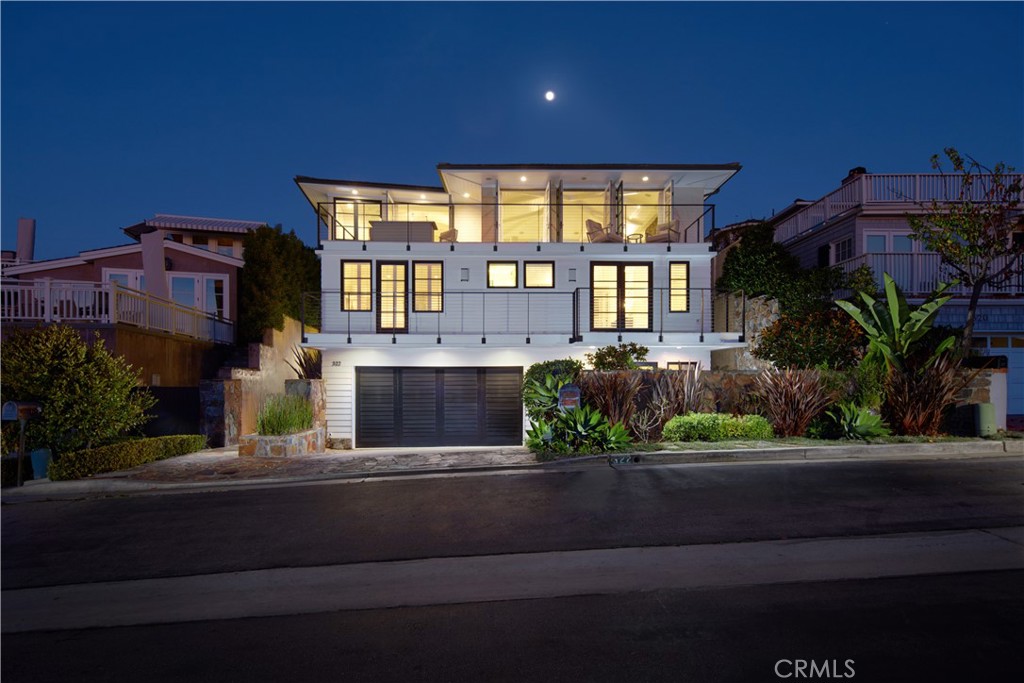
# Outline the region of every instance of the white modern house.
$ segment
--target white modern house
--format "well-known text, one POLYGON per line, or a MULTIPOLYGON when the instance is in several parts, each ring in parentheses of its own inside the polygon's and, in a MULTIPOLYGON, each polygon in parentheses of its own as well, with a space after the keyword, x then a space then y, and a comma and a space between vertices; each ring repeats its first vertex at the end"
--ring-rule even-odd
MULTIPOLYGON (((869 266, 880 284, 883 272, 889 273, 912 302, 921 302, 940 281, 951 282, 955 277, 941 262, 940 256, 911 238, 907 215, 919 213, 934 200, 940 203, 957 200, 961 184, 960 177, 954 174, 876 174, 857 167, 852 170, 837 188, 816 201, 797 200, 775 217, 775 239, 800 260, 801 267, 836 266, 848 273, 861 266, 869 266)), ((1007 357, 1006 389, 1007 423, 1011 428, 1024 428, 1024 277, 1018 275, 1009 282, 983 290, 975 321, 974 344, 983 354, 1007 357)), ((965 323, 969 291, 963 285, 950 290, 957 296, 940 310, 936 324, 959 327, 965 323)), ((1017 233, 1013 239, 1024 239, 1024 234, 1017 233)))
POLYGON ((631 341, 650 347, 649 363, 669 370, 697 362, 708 368, 711 351, 744 345, 741 327, 712 319, 711 251, 704 235, 713 227, 714 208, 708 201, 740 168, 739 164, 568 164, 493 165, 439 164, 440 186, 418 186, 304 177, 294 179, 317 215, 323 290, 307 298, 307 322, 317 322, 320 332, 306 334, 306 346, 322 350, 330 438, 359 447, 445 445, 521 445, 525 426, 520 387, 524 370, 537 361, 571 357, 579 359, 597 347, 631 341))

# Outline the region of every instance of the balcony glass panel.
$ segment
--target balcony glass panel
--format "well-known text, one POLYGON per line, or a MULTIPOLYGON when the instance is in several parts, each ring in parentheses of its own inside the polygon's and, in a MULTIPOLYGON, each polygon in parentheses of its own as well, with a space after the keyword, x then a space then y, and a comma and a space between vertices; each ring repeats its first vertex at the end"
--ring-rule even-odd
POLYGON ((500 194, 501 206, 500 242, 531 242, 546 241, 546 231, 548 209, 545 190, 511 191, 503 190, 500 194))
POLYGON ((609 221, 607 214, 605 194, 603 191, 573 191, 563 191, 563 207, 562 211, 563 225, 562 238, 564 242, 586 242, 586 220, 592 220, 601 225, 607 225, 609 221))

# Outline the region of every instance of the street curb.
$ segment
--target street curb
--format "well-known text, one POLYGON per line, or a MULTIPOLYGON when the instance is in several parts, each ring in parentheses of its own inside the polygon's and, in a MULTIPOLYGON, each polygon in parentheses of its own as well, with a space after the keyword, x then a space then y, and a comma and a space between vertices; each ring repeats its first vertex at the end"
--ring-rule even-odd
MULTIPOLYGON (((497 473, 557 472, 580 467, 605 466, 608 462, 608 455, 593 455, 541 463, 354 472, 202 482, 169 482, 135 481, 111 478, 56 482, 46 480, 27 482, 23 488, 4 488, 0 503, 9 504, 148 494, 194 493, 328 483, 333 481, 356 483, 364 481, 497 473)), ((750 450, 662 451, 635 451, 616 454, 633 458, 633 463, 617 465, 626 468, 649 464, 681 465, 688 464, 763 464, 805 462, 883 461, 1002 457, 1024 457, 1024 440, 1000 441, 959 441, 958 442, 792 447, 763 448, 750 450)))

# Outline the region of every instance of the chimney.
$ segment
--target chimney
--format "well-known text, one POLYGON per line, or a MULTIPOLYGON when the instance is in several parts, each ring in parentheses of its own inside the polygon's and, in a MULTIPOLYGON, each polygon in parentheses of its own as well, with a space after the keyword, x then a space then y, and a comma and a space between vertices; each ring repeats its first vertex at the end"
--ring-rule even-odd
POLYGON ((34 257, 35 230, 36 224, 35 219, 27 218, 18 218, 18 225, 17 236, 16 259, 16 263, 28 263, 33 261, 34 257))
POLYGON ((864 167, 855 167, 848 172, 848 174, 841 184, 844 185, 850 182, 855 179, 860 175, 867 174, 867 169, 864 167))

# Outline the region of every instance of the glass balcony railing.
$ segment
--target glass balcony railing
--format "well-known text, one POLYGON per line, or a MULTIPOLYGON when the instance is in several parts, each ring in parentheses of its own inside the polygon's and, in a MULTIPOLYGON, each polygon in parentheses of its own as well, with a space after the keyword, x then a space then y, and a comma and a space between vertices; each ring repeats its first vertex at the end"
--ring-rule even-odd
POLYGON ((530 203, 386 203, 350 202, 322 203, 317 206, 318 236, 321 243, 328 241, 478 243, 612 243, 631 244, 654 243, 702 243, 709 231, 715 227, 715 206, 708 204, 626 204, 619 205, 572 203, 557 205, 530 203))

